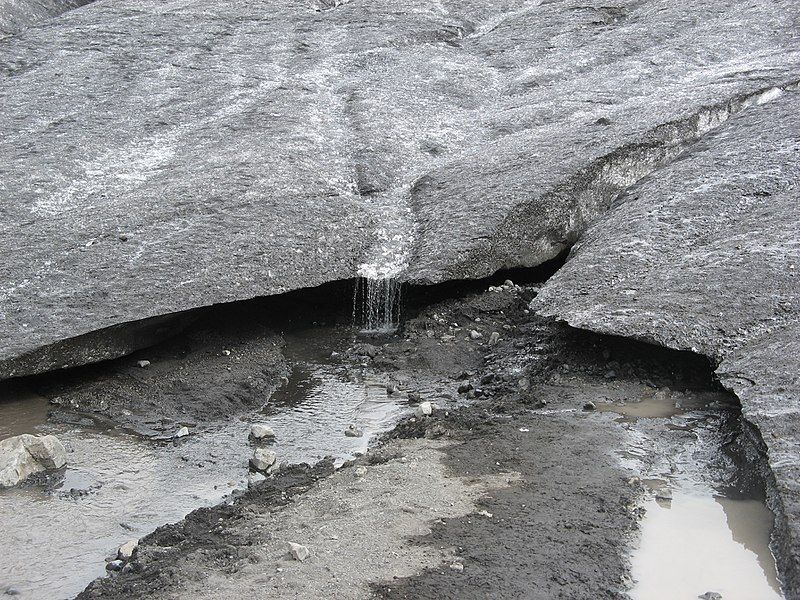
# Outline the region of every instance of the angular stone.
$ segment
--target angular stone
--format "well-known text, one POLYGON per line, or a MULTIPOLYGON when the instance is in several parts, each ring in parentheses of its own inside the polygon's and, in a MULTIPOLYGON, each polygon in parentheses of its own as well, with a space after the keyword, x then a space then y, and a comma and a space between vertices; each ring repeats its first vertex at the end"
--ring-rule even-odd
POLYGON ((264 448, 257 448, 254 452, 253 456, 250 460, 250 466, 257 471, 266 471, 276 463, 277 456, 275 452, 264 448))
POLYGON ((131 559, 134 553, 138 547, 138 540, 131 540, 120 546, 118 550, 117 559, 127 561, 131 559))
POLYGON ((63 467, 67 463, 66 450, 59 440, 54 435, 38 436, 24 434, 0 441, 0 487, 8 487, 16 485, 36 473, 63 467))
POLYGON ((265 424, 259 423, 251 425, 250 432, 250 437, 259 440, 267 438, 275 438, 275 433, 271 426, 265 424))
POLYGON ((310 550, 306 546, 291 542, 289 542, 288 547, 290 555, 296 560, 301 562, 307 559, 310 555, 310 550))
POLYGON ((415 410, 415 415, 418 417, 431 416, 433 409, 433 405, 430 401, 426 401, 419 404, 415 410))

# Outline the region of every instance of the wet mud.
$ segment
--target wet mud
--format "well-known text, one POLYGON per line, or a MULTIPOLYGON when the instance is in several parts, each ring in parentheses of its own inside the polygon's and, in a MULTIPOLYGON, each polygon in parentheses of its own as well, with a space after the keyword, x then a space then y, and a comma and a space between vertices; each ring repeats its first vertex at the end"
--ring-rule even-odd
MULTIPOLYGON (((257 589, 270 589, 275 598, 323 590, 329 597, 446 598, 524 597, 539 598, 645 598, 654 587, 666 595, 678 582, 695 595, 724 589, 726 598, 747 598, 750 589, 780 597, 769 541, 771 523, 757 460, 742 432, 737 401, 712 380, 710 364, 701 357, 579 331, 530 316, 525 307, 538 288, 528 285, 439 300, 413 313, 394 337, 359 341, 340 351, 331 348, 330 362, 315 374, 301 363, 303 343, 294 352, 297 366, 262 414, 276 419, 300 397, 312 398, 307 423, 315 423, 314 394, 336 394, 325 380, 327 370, 346 383, 367 382, 366 405, 379 404, 394 393, 407 414, 425 400, 435 404, 432 416, 406 416, 363 456, 334 475, 334 461, 288 467, 222 506, 200 511, 143 539, 138 553, 121 574, 97 580, 82 593, 80 598, 238 598, 257 589), (420 504, 393 508, 428 524, 416 535, 395 534, 390 573, 370 565, 372 533, 369 527, 344 540, 351 553, 351 568, 330 561, 331 552, 343 542, 302 532, 340 526, 337 509, 352 490, 365 489, 368 497, 379 498, 393 489, 384 479, 352 481, 357 466, 392 474, 407 486, 441 486, 449 479, 507 477, 510 484, 486 489, 470 512, 435 519, 432 512, 447 508, 420 504), (668 552, 647 550, 666 547, 660 537, 673 527, 691 528, 692 519, 703 519, 711 528, 706 537, 720 550, 710 560, 723 567, 728 559, 738 568, 717 571, 695 559, 707 577, 694 577, 685 566, 670 567, 668 552), (311 538, 312 563, 287 560, 283 545, 288 527, 300 542, 311 538), (435 459, 409 444, 416 439, 443 444, 435 459), (433 481, 423 479, 424 470, 441 459, 447 470, 433 481), (303 503, 323 503, 331 512, 304 512, 303 503), (659 487, 670 490, 671 500, 656 499, 659 487), (323 489, 340 500, 319 499, 323 489), (351 573, 371 568, 368 579, 351 573)), ((709 557, 699 542, 682 553, 709 557)), ((345 405, 341 421, 351 420, 345 405)))

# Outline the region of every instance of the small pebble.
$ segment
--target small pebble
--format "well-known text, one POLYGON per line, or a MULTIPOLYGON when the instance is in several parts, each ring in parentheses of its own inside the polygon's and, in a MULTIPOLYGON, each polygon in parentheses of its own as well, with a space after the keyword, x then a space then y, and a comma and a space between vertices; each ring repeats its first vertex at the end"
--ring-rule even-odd
POLYGON ((470 330, 469 335, 470 339, 475 340, 479 339, 483 337, 482 333, 481 333, 476 330, 470 330))
POLYGON ((124 565, 124 562, 121 560, 115 560, 106 564, 106 570, 113 572, 120 571, 124 565))
POLYGON ((450 565, 450 569, 454 571, 461 572, 465 569, 464 568, 463 564, 459 563, 453 563, 451 564, 450 565))
POLYGON ((307 559, 310 555, 310 551, 307 547, 293 542, 288 542, 289 551, 290 555, 296 560, 301 562, 307 559))
POLYGON ((186 426, 182 427, 176 432, 175 436, 176 438, 180 438, 185 437, 190 435, 189 429, 186 426))
POLYGON ((139 360, 138 362, 137 360, 137 365, 141 368, 145 368, 151 365, 151 362, 148 360, 139 360))
POLYGON ((354 469, 354 476, 359 478, 364 477, 367 473, 367 468, 364 466, 359 466, 354 469))
POLYGON ((596 406, 594 402, 591 401, 587 402, 583 405, 583 410, 588 411, 592 411, 596 409, 596 406))
POLYGON ((345 431, 345 436, 350 437, 363 437, 363 430, 358 428, 354 425, 350 425, 345 431))

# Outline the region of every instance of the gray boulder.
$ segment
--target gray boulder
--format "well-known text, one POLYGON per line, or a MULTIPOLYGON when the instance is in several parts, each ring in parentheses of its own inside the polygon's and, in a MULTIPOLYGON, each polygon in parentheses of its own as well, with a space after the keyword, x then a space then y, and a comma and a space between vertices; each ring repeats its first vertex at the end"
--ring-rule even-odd
POLYGON ((255 423, 251 425, 250 430, 249 436, 256 440, 260 440, 266 438, 275 438, 275 433, 272 427, 266 424, 262 423, 255 423))
POLYGON ((66 450, 59 440, 54 435, 39 436, 24 434, 0 441, 0 487, 9 487, 17 485, 32 475, 44 471, 58 469, 67 463, 66 450))
POLYGON ((277 457, 276 452, 263 448, 257 448, 254 452, 252 457, 249 463, 252 468, 257 471, 265 472, 275 468, 277 457))
POLYGON ((277 1, 268 5, 192 0, 175 5, 151 0, 93 3, 0 41, 0 166, 0 194, 4 200, 0 224, 0 378, 93 362, 130 352, 141 338, 118 342, 127 324, 209 305, 268 295, 360 275, 426 282, 486 275, 501 267, 535 265, 566 249, 619 191, 677 155, 684 146, 753 100, 747 98, 795 79, 800 64, 794 2, 777 0, 626 1, 610 7, 573 3, 445 1, 434 6, 421 0, 352 2, 319 12, 309 2, 277 1))
POLYGON ((790 90, 770 103, 737 115, 680 158, 620 198, 615 207, 585 233, 563 268, 546 284, 530 305, 540 314, 557 317, 576 327, 633 338, 706 355, 716 367, 718 378, 740 398, 744 417, 754 425, 775 479, 771 501, 778 518, 778 557, 788 589, 800 595, 800 465, 800 247, 800 122, 800 92, 790 90))

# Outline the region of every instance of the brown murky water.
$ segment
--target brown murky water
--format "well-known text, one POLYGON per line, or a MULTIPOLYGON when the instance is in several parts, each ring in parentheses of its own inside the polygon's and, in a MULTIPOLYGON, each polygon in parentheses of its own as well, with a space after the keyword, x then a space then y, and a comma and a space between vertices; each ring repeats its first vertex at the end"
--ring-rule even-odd
POLYGON ((624 423, 631 433, 633 442, 623 456, 628 460, 638 461, 645 477, 642 482, 649 491, 649 497, 644 506, 646 513, 641 525, 641 540, 631 557, 633 585, 629 595, 635 600, 671 600, 696 598, 707 592, 718 592, 726 600, 778 600, 782 599, 775 561, 769 546, 774 518, 755 490, 751 496, 728 497, 718 479, 718 472, 705 466, 717 462, 721 452, 718 419, 709 417, 715 411, 735 411, 735 399, 724 392, 677 393, 662 390, 643 394, 636 402, 599 404, 598 411, 619 414, 618 422, 624 423), (647 461, 649 440, 658 427, 692 436, 693 440, 681 447, 675 456, 651 463, 647 461))
POLYGON ((772 526, 772 515, 762 502, 750 499, 730 499, 716 494, 710 489, 674 489, 672 501, 650 500, 646 503, 647 515, 643 521, 641 543, 632 559, 632 574, 636 583, 631 593, 633 600, 674 600, 680 598, 692 599, 708 591, 720 592, 725 600, 777 600, 781 598, 774 559, 769 549, 769 532, 772 526))
POLYGON ((665 419, 699 410, 712 406, 730 406, 735 405, 735 401, 729 394, 710 391, 690 393, 675 393, 666 388, 662 390, 649 390, 643 393, 640 398, 623 403, 601 403, 597 405, 597 411, 615 413, 620 415, 619 422, 633 422, 639 419, 665 419))

